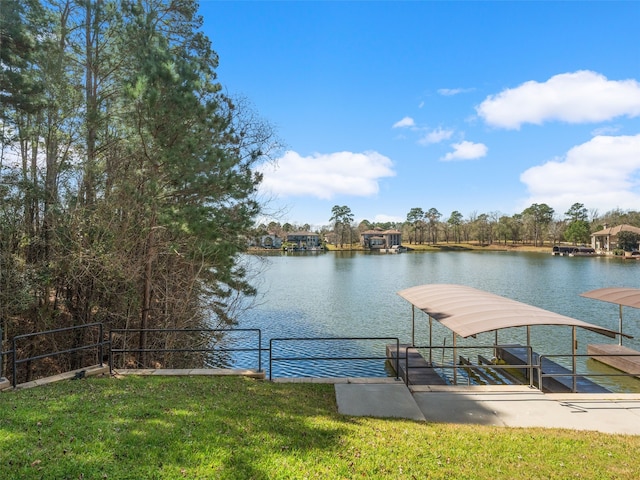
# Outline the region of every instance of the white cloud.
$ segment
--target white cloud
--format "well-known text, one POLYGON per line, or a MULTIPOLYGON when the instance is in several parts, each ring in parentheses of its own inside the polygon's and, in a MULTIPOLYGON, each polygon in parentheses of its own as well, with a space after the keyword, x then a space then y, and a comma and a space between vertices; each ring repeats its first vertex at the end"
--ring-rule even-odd
POLYGON ((393 163, 389 158, 376 152, 355 153, 351 152, 339 152, 328 154, 316 154, 304 157, 293 151, 289 151, 274 164, 264 164, 257 169, 264 175, 260 189, 267 194, 285 196, 309 196, 324 199, 330 199, 336 195, 367 196, 375 195, 379 190, 378 182, 380 178, 394 176, 393 163))
POLYGON ((406 218, 391 215, 383 214, 376 214, 373 221, 375 223, 399 222, 403 222, 406 218))
POLYGON ((430 144, 439 143, 445 140, 448 140, 453 135, 454 131, 452 130, 446 130, 439 127, 439 128, 428 133, 418 141, 419 144, 424 145, 430 144))
POLYGON ((620 133, 622 129, 622 125, 604 125, 606 126, 599 127, 590 132, 593 137, 601 135, 614 135, 620 133))
POLYGON ((530 195, 523 205, 528 206, 533 203, 545 203, 551 206, 558 212, 563 212, 576 202, 582 203, 589 208, 597 208, 604 212, 615 208, 628 209, 637 209, 640 204, 640 134, 633 136, 598 136, 585 143, 570 149, 564 157, 552 160, 544 164, 530 168, 521 174, 520 179, 527 187, 530 195))
POLYGON ((475 143, 467 141, 462 141, 462 142, 450 145, 454 148, 454 151, 447 154, 441 158, 442 161, 465 160, 470 160, 480 158, 486 155, 488 150, 487 146, 481 143, 475 143))
POLYGON ((391 128, 404 128, 416 126, 413 118, 407 116, 402 119, 394 124, 391 128))
POLYGON ((469 88, 456 88, 454 89, 444 88, 438 90, 438 93, 443 96, 452 96, 464 93, 472 92, 475 89, 469 88))
POLYGON ((507 89, 496 95, 490 96, 476 108, 478 115, 490 125, 510 129, 519 129, 523 123, 539 124, 553 120, 571 123, 584 123, 605 121, 621 116, 634 117, 640 115, 640 83, 633 79, 617 81, 609 80, 603 75, 590 71, 576 71, 578 72, 560 74, 552 77, 544 83, 529 81, 513 89, 507 89))

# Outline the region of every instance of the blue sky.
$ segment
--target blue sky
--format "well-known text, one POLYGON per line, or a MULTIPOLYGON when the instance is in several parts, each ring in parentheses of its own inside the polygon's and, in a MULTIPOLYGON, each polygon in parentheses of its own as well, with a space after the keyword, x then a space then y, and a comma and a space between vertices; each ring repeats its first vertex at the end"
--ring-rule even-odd
POLYGON ((333 205, 350 206, 356 220, 404 221, 411 207, 437 208, 445 221, 455 209, 466 218, 475 213, 517 214, 533 203, 548 203, 560 217, 576 201, 601 214, 614 208, 640 210, 640 1, 495 2, 473 1, 323 2, 201 1, 204 29, 220 59, 219 80, 229 94, 247 98, 260 116, 274 126, 285 147, 275 163, 261 165, 263 198, 270 198, 267 210, 279 221, 317 226, 328 224, 333 205))

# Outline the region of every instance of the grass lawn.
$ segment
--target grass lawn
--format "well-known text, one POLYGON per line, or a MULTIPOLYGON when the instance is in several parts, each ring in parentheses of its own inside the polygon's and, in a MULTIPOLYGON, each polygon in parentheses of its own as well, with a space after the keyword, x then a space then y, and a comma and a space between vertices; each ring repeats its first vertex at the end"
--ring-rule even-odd
POLYGON ((242 378, 216 377, 128 377, 122 378, 90 378, 0 394, 0 479, 345 479, 376 478, 407 479, 638 479, 640 474, 640 437, 571 431, 432 424, 405 420, 346 417, 337 413, 333 386, 320 384, 278 384, 242 378))

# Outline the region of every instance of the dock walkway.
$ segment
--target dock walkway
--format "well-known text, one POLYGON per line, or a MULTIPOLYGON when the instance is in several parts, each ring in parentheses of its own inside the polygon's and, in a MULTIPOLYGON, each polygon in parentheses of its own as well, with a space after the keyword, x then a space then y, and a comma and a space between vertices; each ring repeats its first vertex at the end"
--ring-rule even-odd
POLYGON ((386 346, 387 357, 393 369, 395 369, 396 361, 397 357, 399 361, 398 364, 399 370, 397 375, 405 381, 407 378, 407 360, 408 360, 408 385, 446 385, 446 382, 416 349, 412 348, 407 344, 401 344, 398 351, 395 344, 386 346), (404 358, 406 352, 408 352, 408 359, 404 358))

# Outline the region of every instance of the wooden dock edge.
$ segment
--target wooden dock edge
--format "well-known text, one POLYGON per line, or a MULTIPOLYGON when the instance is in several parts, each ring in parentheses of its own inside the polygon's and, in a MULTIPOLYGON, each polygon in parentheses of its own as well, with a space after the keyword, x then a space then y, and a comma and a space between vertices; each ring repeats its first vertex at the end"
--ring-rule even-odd
POLYGON ((640 378, 640 352, 621 345, 609 344, 589 344, 587 347, 587 353, 592 359, 628 374, 634 375, 640 378), (612 356, 598 356, 598 354, 603 355, 614 355, 612 356))
MULTIPOLYGON (((543 373, 548 376, 544 377, 542 381, 542 386, 538 385, 538 378, 534 371, 533 384, 546 393, 564 393, 571 392, 573 388, 573 380, 565 374, 571 374, 571 370, 545 357, 542 363, 543 373)), ((497 347, 498 357, 504 359, 508 365, 527 365, 528 357, 527 348, 520 345, 497 347)), ((575 385, 578 392, 572 393, 612 393, 607 389, 599 384, 582 375, 577 375, 575 385)), ((539 362, 540 356, 537 352, 532 352, 532 360, 534 364, 539 362)), ((523 372, 527 380, 529 380, 529 370, 527 367, 523 372)))
POLYGON ((407 344, 400 344, 398 349, 395 344, 386 345, 387 362, 394 372, 404 381, 409 385, 445 385, 446 382, 435 370, 419 352, 419 351, 407 344), (409 372, 406 371, 407 359, 405 353, 408 357, 409 372), (398 361, 398 372, 395 372, 396 362, 396 358, 398 361))

